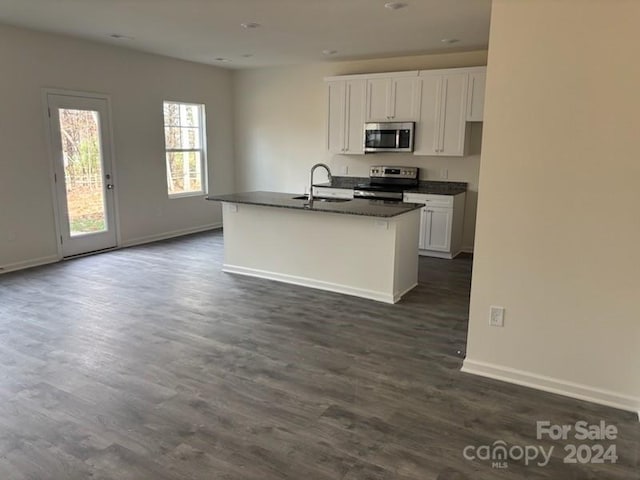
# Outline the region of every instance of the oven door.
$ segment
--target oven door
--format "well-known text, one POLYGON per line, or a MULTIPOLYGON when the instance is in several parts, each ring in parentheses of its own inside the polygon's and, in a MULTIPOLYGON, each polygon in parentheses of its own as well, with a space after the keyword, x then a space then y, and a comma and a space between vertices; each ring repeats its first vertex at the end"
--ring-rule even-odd
POLYGON ((354 190, 354 198, 387 201, 398 203, 403 201, 403 191, 397 189, 367 188, 356 188, 354 190))
POLYGON ((413 123, 366 123, 364 133, 364 152, 413 152, 413 123))

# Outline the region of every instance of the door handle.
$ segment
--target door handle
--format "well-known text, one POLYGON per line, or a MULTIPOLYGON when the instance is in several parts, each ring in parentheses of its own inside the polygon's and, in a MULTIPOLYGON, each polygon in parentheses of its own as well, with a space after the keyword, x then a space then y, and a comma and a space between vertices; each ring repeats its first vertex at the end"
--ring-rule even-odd
POLYGON ((114 186, 113 184, 107 184, 106 187, 109 190, 113 190, 114 186))

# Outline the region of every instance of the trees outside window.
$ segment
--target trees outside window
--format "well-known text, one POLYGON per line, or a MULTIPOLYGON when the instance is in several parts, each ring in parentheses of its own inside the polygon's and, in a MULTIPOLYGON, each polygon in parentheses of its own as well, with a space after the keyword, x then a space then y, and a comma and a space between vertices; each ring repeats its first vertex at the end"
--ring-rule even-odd
POLYGON ((205 112, 204 105, 164 101, 164 122, 166 161, 168 192, 170 197, 186 196, 206 194, 207 190, 206 179, 206 161, 205 112))

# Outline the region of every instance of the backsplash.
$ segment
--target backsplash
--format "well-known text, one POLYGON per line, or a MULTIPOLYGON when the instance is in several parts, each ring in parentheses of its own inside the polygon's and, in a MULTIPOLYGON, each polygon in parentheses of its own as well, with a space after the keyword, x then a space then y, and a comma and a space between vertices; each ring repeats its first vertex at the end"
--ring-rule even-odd
POLYGON ((476 186, 479 174, 479 160, 482 136, 482 123, 475 123, 470 126, 469 152, 467 156, 461 157, 418 156, 410 153, 377 153, 361 155, 333 155, 328 161, 334 175, 341 176, 368 177, 370 167, 374 165, 405 166, 419 167, 421 180, 454 181, 462 181, 476 186))

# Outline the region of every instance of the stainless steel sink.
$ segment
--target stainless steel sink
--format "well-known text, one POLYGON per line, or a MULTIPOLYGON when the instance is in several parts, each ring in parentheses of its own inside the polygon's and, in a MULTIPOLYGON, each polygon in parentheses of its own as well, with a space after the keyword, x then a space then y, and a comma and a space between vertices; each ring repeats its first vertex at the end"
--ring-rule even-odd
MULTIPOLYGON (((333 198, 322 198, 314 197, 314 202, 320 202, 335 203, 346 202, 351 201, 351 199, 333 198)), ((302 195, 304 196, 300 196, 292 197, 292 199, 297 200, 308 200, 308 196, 306 195, 302 195)))

